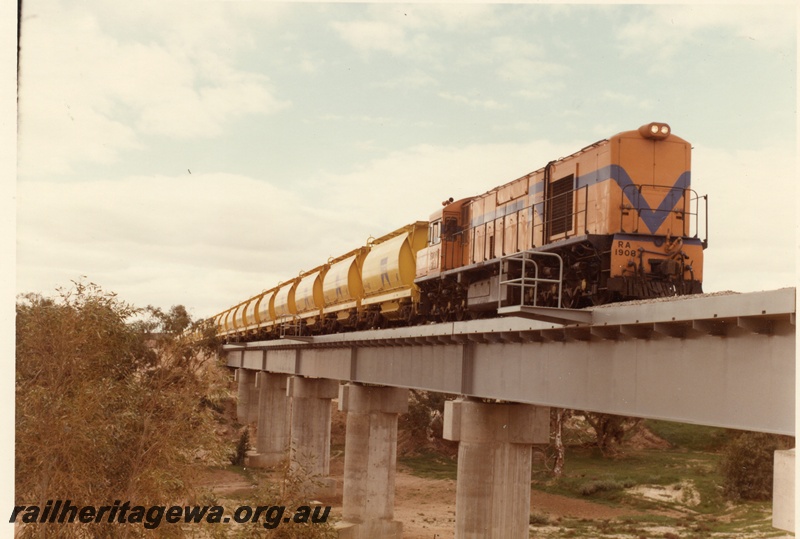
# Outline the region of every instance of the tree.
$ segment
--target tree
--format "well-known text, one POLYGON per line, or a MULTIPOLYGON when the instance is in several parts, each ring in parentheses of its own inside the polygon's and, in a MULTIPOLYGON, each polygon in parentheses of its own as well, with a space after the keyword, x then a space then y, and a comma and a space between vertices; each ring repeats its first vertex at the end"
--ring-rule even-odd
MULTIPOLYGON (((47 500, 68 499, 75 505, 101 505, 124 499, 139 505, 182 503, 191 496, 192 467, 198 454, 225 455, 215 436, 211 402, 217 400, 211 380, 214 375, 203 356, 194 352, 186 339, 148 340, 148 321, 133 321, 144 313, 92 284, 77 283, 54 299, 31 293, 20 298, 17 303, 16 388, 16 504, 44 506, 47 500)), ((103 523, 84 525, 76 524, 65 526, 26 526, 21 532, 26 536, 124 536, 141 532, 134 527, 103 523)), ((178 525, 159 528, 159 536, 181 535, 178 525)))
POLYGON ((623 416, 608 414, 588 412, 580 412, 595 432, 597 445, 603 455, 607 455, 614 452, 614 444, 618 445, 622 443, 626 434, 639 426, 642 419, 623 416))
POLYGON ((565 421, 572 415, 572 411, 568 409, 552 407, 550 410, 550 437, 554 455, 553 466, 552 472, 554 477, 562 477, 565 460, 565 447, 563 441, 563 426, 565 421))
POLYGON ((160 308, 149 305, 146 309, 150 315, 154 318, 155 326, 153 329, 157 329, 169 335, 180 335, 192 325, 192 320, 185 306, 179 304, 171 307, 166 314, 160 308))

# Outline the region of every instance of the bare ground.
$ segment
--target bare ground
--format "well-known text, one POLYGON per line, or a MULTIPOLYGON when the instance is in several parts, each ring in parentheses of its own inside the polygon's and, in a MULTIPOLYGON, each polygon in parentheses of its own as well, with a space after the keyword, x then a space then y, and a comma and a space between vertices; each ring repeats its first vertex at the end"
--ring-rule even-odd
MULTIPOLYGON (((403 539, 454 539, 455 520, 456 481, 448 479, 430 479, 417 477, 401 466, 397 469, 395 491, 395 519, 403 523, 403 539)), ((535 491, 531 495, 531 512, 544 513, 554 521, 560 518, 576 518, 592 520, 614 519, 623 516, 640 514, 635 511, 609 507, 591 502, 535 491)), ((208 469, 198 477, 197 485, 211 490, 218 496, 224 498, 245 493, 252 489, 252 484, 241 474, 222 469, 208 469)), ((319 500, 332 506, 331 517, 341 518, 343 467, 343 456, 333 455, 331 461, 331 476, 337 480, 338 487, 336 497, 319 500)))

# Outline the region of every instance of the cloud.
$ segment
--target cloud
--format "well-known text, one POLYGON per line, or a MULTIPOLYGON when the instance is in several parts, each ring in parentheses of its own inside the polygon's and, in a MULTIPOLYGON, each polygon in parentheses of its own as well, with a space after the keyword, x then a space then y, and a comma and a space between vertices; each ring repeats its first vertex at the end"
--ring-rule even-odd
POLYGON ((18 184, 18 291, 51 291, 83 275, 139 306, 150 304, 167 307, 180 303, 193 308, 195 316, 208 316, 339 255, 365 244, 369 236, 378 237, 413 221, 426 220, 445 198, 476 195, 542 166, 554 155, 564 155, 568 148, 538 142, 523 144, 479 145, 463 147, 419 146, 388 154, 346 174, 319 173, 304 185, 274 184, 235 174, 195 174, 179 176, 130 177, 111 181, 25 181, 18 184))
POLYGON ((475 98, 443 91, 436 94, 441 98, 450 101, 467 105, 473 108, 481 108, 489 110, 499 110, 508 108, 508 105, 496 101, 492 99, 475 98))
POLYGON ((335 21, 330 24, 339 37, 355 49, 366 54, 373 52, 384 52, 400 57, 411 57, 437 63, 438 52, 446 43, 437 35, 442 32, 468 34, 481 29, 498 25, 493 6, 473 4, 437 4, 383 5, 378 4, 369 6, 364 17, 342 21, 335 21))
POLYGON ((794 148, 775 146, 745 150, 728 150, 697 145, 693 152, 693 186, 701 195, 709 194, 709 246, 705 253, 705 291, 734 290, 742 292, 764 290, 794 285, 796 270, 794 254, 797 250, 796 226, 797 220, 797 188, 794 181, 797 157, 794 148))
POLYGON ((650 109, 653 105, 652 99, 648 98, 644 98, 638 95, 609 91, 604 91, 601 97, 608 103, 612 103, 628 107, 635 107, 641 109, 650 109))
POLYGON ((275 96, 268 79, 263 74, 237 69, 229 53, 249 44, 247 32, 234 32, 233 27, 208 13, 199 13, 187 23, 185 15, 170 19, 175 7, 165 7, 157 19, 154 4, 144 2, 139 10, 123 10, 112 15, 99 5, 71 4, 42 0, 25 5, 22 27, 20 91, 20 173, 27 175, 69 172, 79 162, 112 163, 121 151, 144 148, 146 135, 182 138, 206 138, 218 135, 232 118, 247 114, 274 114, 291 104, 275 96), (154 23, 145 30, 153 35, 151 40, 126 38, 126 32, 109 33, 119 24, 154 23))
POLYGON ((405 28, 381 21, 356 20, 358 21, 333 22, 332 25, 342 39, 355 48, 362 51, 379 51, 388 52, 395 55, 402 55, 409 51, 411 46, 410 40, 406 38, 405 28))
POLYGON ((743 40, 748 40, 756 47, 772 50, 794 48, 796 36, 796 11, 794 4, 745 4, 733 5, 711 4, 674 4, 648 7, 645 15, 634 19, 624 25, 615 33, 624 54, 633 54, 643 50, 654 56, 653 69, 664 69, 658 62, 674 57, 684 45, 698 42, 710 32, 717 29, 729 32, 743 40))
POLYGON ((462 146, 419 145, 400 151, 392 152, 366 163, 356 171, 344 174, 322 174, 317 179, 312 191, 324 193, 325 204, 332 208, 340 208, 354 219, 353 230, 359 229, 373 235, 388 232, 400 226, 418 220, 425 220, 439 207, 441 201, 451 196, 457 199, 477 195, 524 175, 543 166, 554 157, 568 154, 579 145, 555 145, 543 140, 511 144, 478 144, 462 146))
MULTIPOLYGON (((324 258, 346 247, 335 238, 325 238, 325 244, 319 244, 319 230, 308 224, 322 221, 335 230, 339 218, 334 212, 311 207, 301 197, 287 189, 245 177, 229 174, 186 175, 182 177, 132 177, 111 181, 79 182, 21 182, 18 187, 18 287, 20 291, 51 289, 83 274, 140 305, 187 303, 201 290, 235 291, 232 297, 254 293, 318 264, 319 251, 302 254, 307 246, 315 245, 323 252, 329 247, 335 249, 324 258)), ((211 304, 191 306, 213 309, 211 304)))
POLYGON ((439 85, 438 80, 429 74, 421 70, 417 70, 382 81, 371 83, 371 86, 378 88, 384 88, 388 89, 401 88, 414 89, 428 87, 434 87, 439 85))

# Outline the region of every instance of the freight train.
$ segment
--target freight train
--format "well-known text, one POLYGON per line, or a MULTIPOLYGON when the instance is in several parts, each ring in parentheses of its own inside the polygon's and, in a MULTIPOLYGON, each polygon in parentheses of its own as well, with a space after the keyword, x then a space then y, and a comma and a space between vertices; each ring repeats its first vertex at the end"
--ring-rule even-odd
POLYGON ((691 143, 672 134, 669 124, 655 122, 600 140, 568 156, 547 162, 542 168, 476 196, 447 201, 425 221, 411 223, 226 309, 212 318, 217 335, 227 342, 334 333, 347 331, 495 316, 499 308, 517 305, 568 309, 634 299, 702 293, 703 263, 707 226, 707 199, 691 190, 691 143))

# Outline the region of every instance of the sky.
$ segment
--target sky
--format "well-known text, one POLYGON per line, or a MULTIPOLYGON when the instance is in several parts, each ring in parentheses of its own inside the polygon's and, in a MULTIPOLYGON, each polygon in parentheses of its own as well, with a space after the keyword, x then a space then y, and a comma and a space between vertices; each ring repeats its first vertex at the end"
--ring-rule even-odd
POLYGON ((670 123, 673 133, 693 143, 693 189, 709 196, 709 246, 705 254, 705 291, 758 291, 796 285, 797 245, 797 12, 794 4, 449 4, 273 3, 254 0, 137 2, 25 0, 22 15, 16 151, 16 292, 52 293, 76 280, 94 282, 139 307, 185 305, 194 318, 205 318, 410 222, 427 219, 444 200, 481 194, 594 142, 655 120, 670 123))

